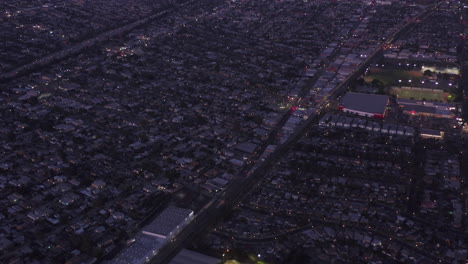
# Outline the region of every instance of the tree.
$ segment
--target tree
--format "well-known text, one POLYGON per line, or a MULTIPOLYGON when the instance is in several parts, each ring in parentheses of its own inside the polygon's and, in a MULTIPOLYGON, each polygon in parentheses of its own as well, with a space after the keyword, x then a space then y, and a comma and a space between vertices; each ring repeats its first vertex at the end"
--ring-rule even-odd
POLYGON ((384 84, 383 82, 378 79, 373 79, 371 83, 372 85, 378 88, 383 88, 384 84))
POLYGON ((450 75, 447 73, 442 73, 440 76, 441 78, 445 80, 449 80, 450 79, 450 75))
POLYGON ((433 71, 427 70, 424 71, 424 76, 432 76, 433 73, 431 72, 433 71))
POLYGON ((453 94, 449 94, 447 97, 447 101, 449 102, 453 102, 456 97, 457 96, 453 94))
POLYGON ((364 78, 360 77, 361 78, 358 78, 356 82, 357 82, 358 85, 364 85, 365 81, 364 78))

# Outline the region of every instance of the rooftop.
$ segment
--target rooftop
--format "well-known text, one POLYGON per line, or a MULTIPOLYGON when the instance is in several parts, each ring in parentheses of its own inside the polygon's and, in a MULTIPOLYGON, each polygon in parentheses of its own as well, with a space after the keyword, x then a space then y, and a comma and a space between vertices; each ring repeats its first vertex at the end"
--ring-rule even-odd
POLYGON ((220 263, 220 260, 203 254, 185 249, 183 249, 168 263, 171 264, 184 264, 188 263, 195 264, 215 264, 220 263))
POLYGON ((167 236, 190 216, 193 212, 192 210, 175 207, 169 207, 163 211, 159 216, 148 225, 144 229, 145 232, 156 234, 156 235, 167 236))
POLYGON ((348 92, 343 98, 341 103, 345 108, 358 111, 370 113, 379 113, 383 114, 385 111, 389 97, 384 95, 366 94, 360 93, 348 92))
POLYGON ((141 234, 135 237, 135 242, 121 252, 117 257, 112 260, 112 263, 123 264, 137 263, 143 259, 151 256, 159 250, 163 246, 166 241, 161 238, 141 234))

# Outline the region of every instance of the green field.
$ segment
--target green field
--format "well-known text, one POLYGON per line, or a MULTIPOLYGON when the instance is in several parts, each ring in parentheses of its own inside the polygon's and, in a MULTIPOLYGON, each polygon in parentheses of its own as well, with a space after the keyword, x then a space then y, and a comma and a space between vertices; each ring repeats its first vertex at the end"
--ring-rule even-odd
POLYGON ((372 82, 372 80, 377 79, 381 81, 385 86, 390 85, 407 85, 409 79, 413 82, 419 82, 424 74, 419 71, 409 71, 389 69, 374 68, 370 70, 369 74, 364 77, 365 82, 372 82), (400 84, 399 80, 403 80, 400 84))
POLYGON ((410 99, 419 100, 433 101, 434 100, 440 101, 447 102, 447 97, 449 94, 442 91, 427 91, 419 90, 413 89, 415 90, 409 89, 393 88, 391 92, 391 93, 396 95, 397 97, 410 99))

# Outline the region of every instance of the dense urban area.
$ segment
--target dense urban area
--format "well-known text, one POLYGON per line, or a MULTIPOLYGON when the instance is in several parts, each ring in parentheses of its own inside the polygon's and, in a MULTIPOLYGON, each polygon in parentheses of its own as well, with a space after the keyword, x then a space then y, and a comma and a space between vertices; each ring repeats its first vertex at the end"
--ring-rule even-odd
POLYGON ((4 0, 0 2, 0 187, 0 264, 88 264, 189 263, 193 264, 248 263, 468 263, 468 68, 468 0, 158 0, 4 0))

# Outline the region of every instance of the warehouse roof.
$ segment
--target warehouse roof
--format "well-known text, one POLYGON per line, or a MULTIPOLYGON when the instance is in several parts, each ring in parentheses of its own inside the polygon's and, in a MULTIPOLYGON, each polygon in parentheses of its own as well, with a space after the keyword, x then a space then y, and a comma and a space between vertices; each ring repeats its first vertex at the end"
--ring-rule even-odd
POLYGON ((110 261, 105 263, 120 264, 126 264, 139 263, 153 256, 155 252, 159 251, 162 246, 166 243, 166 240, 156 237, 140 234, 134 238, 134 242, 128 247, 121 251, 115 258, 110 261))
POLYGON ((175 229, 187 219, 193 212, 192 210, 186 209, 171 206, 167 208, 155 219, 148 225, 143 229, 144 231, 155 234, 163 236, 167 236, 175 229))
POLYGON ((349 92, 343 97, 341 104, 344 108, 357 111, 369 113, 373 114, 375 113, 384 114, 389 98, 389 97, 385 95, 368 94, 349 92))
POLYGON ((114 259, 104 263, 115 264, 125 264, 142 263, 154 257, 167 242, 166 236, 167 236, 178 227, 184 224, 189 217, 194 213, 191 210, 170 206, 157 216, 150 224, 143 228, 143 232, 135 236, 126 248, 121 251, 114 259))
POLYGON ((187 263, 194 264, 217 264, 221 262, 221 260, 205 255, 192 251, 186 249, 182 249, 171 261, 169 264, 189 264, 187 263))

